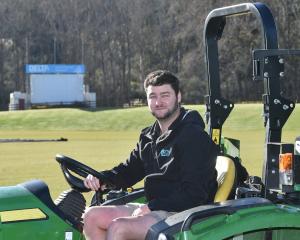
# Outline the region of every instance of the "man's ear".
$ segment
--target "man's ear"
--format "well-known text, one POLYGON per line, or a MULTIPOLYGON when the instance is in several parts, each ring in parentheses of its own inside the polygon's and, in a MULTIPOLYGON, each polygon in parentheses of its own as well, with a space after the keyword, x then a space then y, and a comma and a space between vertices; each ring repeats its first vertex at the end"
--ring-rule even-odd
POLYGON ((181 103, 182 98, 180 90, 177 95, 177 99, 178 103, 181 103))

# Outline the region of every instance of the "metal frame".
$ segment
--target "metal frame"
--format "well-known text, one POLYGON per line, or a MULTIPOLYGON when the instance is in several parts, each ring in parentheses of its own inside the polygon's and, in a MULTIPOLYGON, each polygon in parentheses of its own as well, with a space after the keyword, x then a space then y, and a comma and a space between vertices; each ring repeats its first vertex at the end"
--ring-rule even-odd
POLYGON ((282 128, 295 107, 295 103, 281 96, 280 79, 283 75, 283 69, 284 69, 282 56, 287 55, 300 55, 300 50, 286 50, 278 49, 277 31, 274 19, 270 10, 264 3, 246 3, 212 10, 206 19, 204 30, 204 38, 206 53, 206 58, 209 92, 205 99, 206 105, 206 118, 208 126, 208 132, 216 144, 220 145, 223 125, 235 105, 228 100, 222 98, 220 87, 219 62, 218 49, 218 40, 222 38, 222 33, 226 24, 226 17, 244 14, 254 14, 260 23, 261 31, 263 35, 262 45, 261 49, 253 50, 253 80, 264 81, 264 92, 263 96, 264 112, 265 138, 266 147, 263 168, 263 182, 265 186, 264 197, 270 197, 269 189, 278 189, 279 185, 278 162, 278 156, 281 150, 281 147, 267 147, 268 143, 274 142, 279 143, 281 140, 282 128))

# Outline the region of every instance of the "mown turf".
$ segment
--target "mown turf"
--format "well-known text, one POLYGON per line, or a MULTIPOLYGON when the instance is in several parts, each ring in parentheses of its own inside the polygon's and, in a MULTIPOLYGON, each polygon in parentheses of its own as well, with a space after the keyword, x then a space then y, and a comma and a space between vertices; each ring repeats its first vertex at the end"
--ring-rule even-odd
POLYGON ((4 133, 13 137, 30 138, 54 138, 62 136, 68 138, 68 142, 57 142, 7 143, 0 143, 0 150, 1 154, 0 161, 0 185, 12 185, 32 179, 40 179, 44 181, 48 184, 53 197, 56 198, 61 191, 69 188, 65 181, 58 164, 54 159, 55 155, 58 153, 67 155, 81 161, 90 166, 96 169, 101 170, 110 168, 118 162, 124 160, 128 155, 129 150, 135 146, 135 142, 138 136, 137 132, 128 131, 124 132, 101 131, 84 131, 80 132, 76 131, 32 131, 30 132, 26 131, 12 132, 8 131, 4 133))
MULTIPOLYGON (((117 131, 130 130, 138 130, 152 123, 153 118, 148 112, 147 107, 138 107, 140 108, 117 109, 113 109, 92 111, 88 111, 80 109, 45 109, 10 112, 0 112, 0 130, 64 130, 97 130, 102 131, 113 130, 117 131)), ((263 129, 262 112, 262 104, 236 104, 234 109, 229 118, 224 125, 224 129, 235 130, 259 130, 263 129)), ((285 130, 295 130, 299 129, 300 110, 297 106, 285 127, 285 130)), ((204 116, 205 109, 204 106, 186 106, 189 108, 196 109, 204 116)))
MULTIPOLYGON (((137 108, 91 111, 76 109, 53 109, 12 112, 0 112, 0 138, 56 139, 62 137, 67 138, 68 142, 0 143, 0 185, 13 185, 31 179, 41 179, 47 183, 54 199, 62 191, 68 187, 54 158, 55 154, 60 153, 73 157, 99 170, 110 168, 127 157, 131 149, 135 146, 140 130, 153 122, 153 118, 146 107, 137 108)), ((223 130, 225 136, 241 139, 241 151, 243 163, 251 174, 261 175, 264 149, 264 131, 262 117, 262 106, 258 104, 237 104, 234 110, 225 124, 223 130)), ((295 137, 300 135, 300 111, 297 107, 283 130, 283 141, 293 142, 295 137)), ((203 116, 205 107, 193 106, 187 107, 197 109, 203 116)))
POLYGON ((98 131, 115 130, 119 131, 128 130, 135 130, 149 125, 153 120, 146 107, 142 107, 140 108, 117 109, 107 110, 89 111, 78 109, 52 109, 30 110, 23 112, 0 112, 0 129, 15 130, 82 130, 100 130, 98 131))

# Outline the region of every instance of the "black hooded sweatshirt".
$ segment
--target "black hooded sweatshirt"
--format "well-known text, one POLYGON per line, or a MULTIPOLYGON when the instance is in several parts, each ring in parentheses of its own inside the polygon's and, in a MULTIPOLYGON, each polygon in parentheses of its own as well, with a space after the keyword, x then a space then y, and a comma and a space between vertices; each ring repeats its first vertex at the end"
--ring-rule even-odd
POLYGON ((151 126, 142 130, 139 141, 127 160, 111 170, 106 172, 114 184, 119 188, 126 188, 133 185, 144 178, 145 195, 148 201, 148 206, 150 210, 162 210, 174 212, 182 211, 202 204, 206 204, 212 202, 217 189, 216 172, 215 168, 216 158, 219 152, 218 148, 204 130, 204 123, 198 112, 182 108, 179 117, 175 120, 164 134, 160 135, 160 128, 157 121, 151 126))

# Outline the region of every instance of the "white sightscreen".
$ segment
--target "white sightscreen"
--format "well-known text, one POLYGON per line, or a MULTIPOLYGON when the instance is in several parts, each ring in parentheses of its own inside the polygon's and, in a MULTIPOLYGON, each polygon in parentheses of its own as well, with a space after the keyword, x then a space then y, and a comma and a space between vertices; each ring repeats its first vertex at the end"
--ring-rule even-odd
POLYGON ((32 104, 47 103, 65 103, 82 102, 84 101, 83 78, 83 74, 31 74, 30 77, 30 90, 31 102, 32 104))

